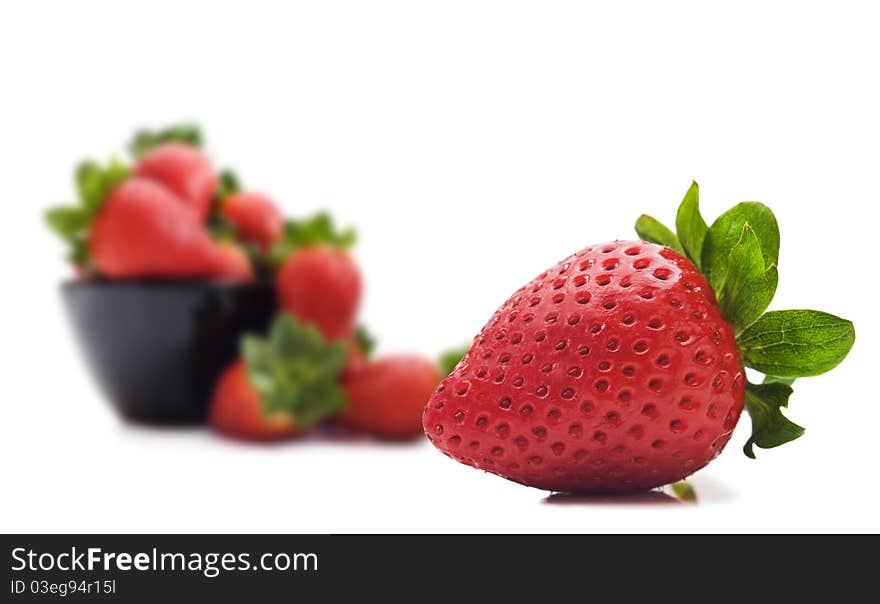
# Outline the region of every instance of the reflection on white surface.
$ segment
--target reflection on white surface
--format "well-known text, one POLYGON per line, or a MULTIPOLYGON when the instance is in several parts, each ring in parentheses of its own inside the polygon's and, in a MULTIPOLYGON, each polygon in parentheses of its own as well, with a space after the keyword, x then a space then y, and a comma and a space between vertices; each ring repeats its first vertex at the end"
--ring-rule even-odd
POLYGON ((557 505, 637 505, 674 505, 683 503, 678 499, 662 491, 655 490, 645 492, 617 494, 601 494, 553 493, 543 499, 543 503, 557 505))
POLYGON ((733 502, 736 498, 736 492, 730 487, 713 476, 702 476, 698 474, 688 480, 688 484, 693 488, 697 498, 696 502, 687 502, 682 500, 674 494, 669 486, 645 492, 612 494, 553 493, 542 499, 543 503, 557 505, 644 506, 650 506, 668 504, 703 505, 725 504, 733 502))

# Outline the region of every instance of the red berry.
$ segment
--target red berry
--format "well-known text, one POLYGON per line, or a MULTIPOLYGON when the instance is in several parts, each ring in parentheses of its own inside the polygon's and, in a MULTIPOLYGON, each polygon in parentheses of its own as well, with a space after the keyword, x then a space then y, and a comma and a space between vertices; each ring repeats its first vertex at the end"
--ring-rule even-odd
POLYGON ((296 435, 299 431, 292 416, 284 413, 267 415, 263 412, 261 397, 249 380, 245 364, 242 360, 238 360, 223 373, 216 387, 209 410, 209 424, 217 431, 232 437, 256 440, 274 440, 296 435))
POLYGON ((442 382, 423 413, 424 430, 438 449, 456 460, 529 486, 558 491, 610 492, 646 489, 681 480, 716 458, 729 439, 743 408, 745 378, 732 328, 722 317, 709 284, 690 261, 668 248, 649 243, 619 241, 587 248, 569 257, 521 288, 495 313, 453 373, 442 382))
POLYGON ((334 340, 346 338, 352 333, 361 294, 361 276, 358 267, 347 253, 327 247, 314 247, 300 249, 290 254, 280 269, 277 278, 277 287, 280 307, 302 322, 316 325, 326 339, 334 340))
POLYGON ((421 417, 425 404, 439 383, 440 377, 437 367, 431 360, 416 356, 401 355, 388 357, 367 363, 347 375, 343 383, 348 399, 348 409, 340 416, 340 422, 353 429, 384 438, 400 439, 414 437, 422 434, 421 417))
POLYGON ((140 159, 134 168, 134 175, 154 180, 172 192, 196 213, 200 220, 204 221, 209 214, 218 179, 210 161, 203 153, 194 147, 181 143, 166 143, 155 148, 140 159))
POLYGON ((220 258, 217 248, 192 210, 180 202, 176 196, 155 182, 140 178, 134 178, 120 184, 110 192, 91 228, 89 244, 92 261, 101 275, 112 278, 206 278, 217 274, 220 258))
POLYGON ((271 199, 264 195, 256 193, 238 193, 227 197, 223 202, 221 208, 222 215, 234 225, 240 238, 245 241, 256 243, 265 250, 273 243, 281 239, 283 231, 284 218, 276 205, 271 199))
POLYGON ((229 280, 245 282, 251 282, 255 280, 255 274, 250 260, 244 251, 238 246, 230 244, 218 244, 219 257, 217 267, 211 276, 217 279, 229 280))

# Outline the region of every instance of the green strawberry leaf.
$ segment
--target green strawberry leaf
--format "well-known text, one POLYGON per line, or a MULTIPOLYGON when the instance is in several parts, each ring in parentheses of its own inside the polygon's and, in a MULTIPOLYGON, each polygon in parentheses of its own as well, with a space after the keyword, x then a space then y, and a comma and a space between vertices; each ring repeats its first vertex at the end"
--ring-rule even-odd
POLYGON ((780 383, 785 385, 792 386, 796 379, 797 378, 784 378, 776 376, 765 375, 762 383, 780 383))
POLYGON ((342 342, 327 342, 315 327, 301 324, 288 315, 283 314, 274 320, 267 339, 247 334, 242 340, 242 353, 246 363, 249 379, 261 396, 264 413, 282 412, 291 414, 299 426, 307 428, 346 407, 346 397, 337 380, 347 360, 347 350, 342 342))
POLYGON ((178 142, 190 145, 197 148, 201 148, 203 144, 203 135, 199 126, 192 123, 180 123, 158 130, 142 129, 137 131, 129 144, 129 150, 133 157, 138 159, 159 145, 170 142, 178 142))
POLYGON ((45 214, 45 219, 49 227, 62 238, 71 243, 78 237, 87 226, 90 218, 88 213, 84 208, 77 206, 60 206, 49 209, 45 214))
POLYGON ((766 449, 776 447, 799 438, 804 433, 804 429, 786 418, 781 412, 781 408, 788 406, 788 400, 792 392, 792 388, 786 384, 778 383, 766 383, 758 385, 747 383, 745 398, 745 407, 752 421, 752 434, 746 443, 743 450, 746 455, 754 460, 755 456, 753 449, 754 445, 766 449))
POLYGON ((215 195, 216 199, 221 202, 226 198, 241 191, 241 182, 236 173, 230 169, 222 169, 218 176, 218 186, 215 195))
POLYGON ((99 163, 89 160, 80 163, 77 167, 75 173, 75 180, 78 197, 81 206, 88 211, 92 211, 101 205, 105 194, 103 170, 99 163))
POLYGON ((448 350, 442 353, 439 358, 438 364, 440 368, 441 372, 444 377, 452 373, 452 372, 471 347, 469 345, 465 345, 458 348, 448 350))
POLYGON ((352 229, 337 230, 329 213, 321 212, 302 220, 290 220, 285 224, 283 238, 273 246, 271 253, 274 265, 281 264, 289 254, 299 248, 323 245, 339 249, 347 249, 354 245, 356 238, 356 232, 352 229))
POLYGON ((88 212, 93 215, 99 210, 110 191, 128 177, 130 173, 130 168, 118 158, 112 158, 105 167, 96 162, 88 160, 80 163, 75 171, 75 179, 80 205, 88 212))
POLYGON ((701 265, 701 259, 703 242, 708 231, 708 226, 700 213, 699 204, 699 185, 694 181, 686 193, 679 207, 676 218, 676 226, 677 236, 688 256, 699 269, 701 265))
POLYGON ((67 257, 67 260, 73 265, 77 267, 84 273, 91 273, 94 267, 92 266, 89 252, 88 239, 84 237, 78 237, 72 241, 67 257))
POLYGON ((778 280, 776 265, 771 265, 765 268, 761 246, 753 229, 748 223, 743 225, 739 240, 730 250, 728 272, 720 290, 715 291, 722 313, 738 332, 754 322, 764 312, 771 301, 775 292, 778 280))
POLYGON ((685 252, 677 236, 671 230, 654 218, 643 214, 637 220, 635 224, 635 229, 637 234, 641 240, 666 246, 671 248, 681 253, 685 252))
POLYGON ((358 324, 355 329, 355 341, 358 348, 366 359, 369 359, 372 355, 377 343, 377 339, 364 324, 358 324))
POLYGON ((853 324, 849 321, 824 312, 808 310, 788 310, 767 312, 737 337, 744 365, 778 378, 792 378, 819 375, 837 366, 847 355, 854 343, 855 333, 853 324))
POLYGON ((757 202, 743 202, 735 206, 717 218, 705 235, 701 256, 701 268, 716 294, 723 290, 725 281, 732 265, 731 252, 741 239, 744 226, 748 225, 755 233, 761 248, 765 270, 778 265, 779 239, 778 225, 772 212, 764 205, 757 202))

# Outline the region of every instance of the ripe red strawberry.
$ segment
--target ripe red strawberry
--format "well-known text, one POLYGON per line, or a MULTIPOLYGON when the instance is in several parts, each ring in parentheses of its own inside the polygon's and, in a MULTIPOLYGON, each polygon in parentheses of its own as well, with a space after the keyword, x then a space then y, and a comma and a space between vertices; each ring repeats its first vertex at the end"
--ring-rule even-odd
POLYGON ((111 278, 209 278, 224 272, 225 261, 193 211, 162 186, 143 178, 132 178, 113 188, 97 213, 89 233, 89 249, 92 263, 101 275, 111 278))
POLYGON ((368 433, 381 438, 398 439, 412 438, 422 433, 421 417, 425 404, 439 383, 440 377, 436 364, 429 359, 410 355, 399 355, 368 362, 348 374, 343 382, 348 399, 348 407, 339 417, 339 422, 352 429, 368 433))
POLYGON ((745 403, 753 420, 753 433, 744 450, 751 456, 754 443, 767 449, 797 438, 804 431, 780 413, 787 404, 792 378, 820 373, 841 362, 855 338, 851 323, 817 311, 777 311, 761 315, 775 292, 779 234, 771 212, 761 204, 739 204, 708 227, 699 215, 697 185, 692 187, 678 212, 678 236, 647 216, 636 223, 640 236, 669 246, 641 241, 618 241, 589 247, 561 261, 518 290, 495 313, 451 375, 443 381, 424 410, 424 431, 443 453, 463 463, 530 486, 557 491, 607 492, 646 489, 678 481, 704 466, 721 452, 731 435, 745 403), (763 384, 747 384, 742 362, 769 375, 763 384))
POLYGON ((326 343, 314 327, 300 325, 291 317, 281 316, 273 324, 267 339, 247 335, 242 342, 243 357, 231 365, 223 374, 217 384, 209 411, 209 424, 220 432, 233 437, 255 440, 271 440, 293 436, 307 430, 320 420, 330 416, 345 405, 345 396, 337 382, 345 360, 346 351, 341 343, 326 343))
POLYGON ((198 149, 188 144, 176 142, 169 142, 155 147, 140 158, 134 168, 134 175, 153 180, 165 186, 194 211, 202 222, 206 219, 210 211, 214 193, 217 186, 217 175, 209 159, 198 149))
POLYGON ((290 254, 281 266, 277 278, 277 288, 280 307, 301 321, 316 325, 327 339, 344 339, 353 331, 361 293, 361 277, 359 269, 349 254, 343 251, 322 246, 299 249, 290 254))
POLYGON ((235 226, 237 234, 242 240, 259 245, 261 249, 268 250, 272 244, 281 239, 283 233, 284 219, 280 211, 274 202, 266 196, 258 193, 249 193, 245 192, 229 195, 222 203, 220 210, 222 216, 235 226))
POLYGON ((215 430, 230 436, 247 439, 266 440, 280 439, 296 435, 300 430, 292 416, 286 412, 263 413, 261 396, 248 378, 246 364, 240 359, 224 371, 217 385, 209 411, 208 422, 215 430))
POLYGON ((615 242, 588 248, 566 259, 518 290, 495 314, 451 376, 446 379, 424 414, 425 431, 443 451, 466 463, 547 490, 619 490, 650 487, 673 482, 705 465, 719 453, 729 438, 743 407, 744 378, 733 331, 717 308, 710 286, 691 262, 666 247, 640 242, 615 242))

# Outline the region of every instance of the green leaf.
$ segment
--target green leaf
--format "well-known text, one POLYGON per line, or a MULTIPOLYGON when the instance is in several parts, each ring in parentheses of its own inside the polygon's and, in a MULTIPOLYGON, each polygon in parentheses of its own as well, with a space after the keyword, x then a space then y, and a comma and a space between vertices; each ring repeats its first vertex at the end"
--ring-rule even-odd
POLYGON ((129 150, 133 157, 138 159, 159 145, 170 142, 178 142, 190 145, 197 148, 201 148, 203 141, 203 134, 198 125, 191 123, 180 123, 158 130, 142 129, 137 131, 129 145, 129 150))
POLYGON ((130 176, 131 170, 130 166, 118 158, 112 157, 105 169, 104 176, 105 197, 114 188, 123 182, 130 176))
POLYGON ((470 349, 470 345, 465 345, 458 348, 447 350, 440 355, 438 364, 442 373, 442 375, 447 376, 451 373, 470 349))
POLYGON ((849 321, 824 312, 809 310, 787 310, 767 312, 737 337, 744 365, 766 374, 780 378, 791 378, 813 376, 826 372, 838 365, 847 355, 854 343, 855 333, 853 324, 849 321))
POLYGON ((676 226, 677 236, 688 256, 699 269, 701 265, 701 258, 703 242, 708 230, 708 226, 701 215, 699 207, 699 185, 694 181, 686 193, 678 209, 676 220, 676 226))
POLYGON ((75 173, 75 179, 79 201, 82 207, 88 211, 93 213, 102 203, 105 195, 103 168, 96 162, 89 160, 80 163, 77 167, 75 173))
POLYGON ((358 324, 355 329, 355 341, 358 348, 365 358, 369 359, 374 351, 377 341, 374 335, 370 332, 366 326, 362 324, 358 324))
POLYGON ((747 456, 754 459, 753 444, 765 449, 776 447, 799 438, 804 433, 804 429, 786 418, 781 412, 781 408, 788 406, 788 400, 793 391, 791 387, 781 383, 767 383, 758 385, 747 383, 745 398, 745 406, 752 422, 752 434, 746 443, 743 450, 747 456))
POLYGON ((747 222, 742 229, 739 241, 730 250, 728 271, 720 290, 715 291, 722 313, 738 332, 758 319, 770 303, 776 290, 778 276, 775 264, 765 268, 761 246, 753 229, 747 222))
POLYGON ((347 350, 342 342, 327 342, 315 327, 301 324, 288 315, 282 314, 273 322, 267 339, 247 334, 242 340, 242 353, 245 360, 250 381, 261 396, 264 413, 269 414, 279 412, 288 413, 293 416, 298 425, 306 428, 344 408, 346 404, 344 391, 337 381, 347 359, 347 350))
POLYGON ((780 383, 785 385, 792 386, 796 379, 797 378, 784 378, 776 376, 765 375, 762 383, 780 383))
POLYGON ((758 202, 743 202, 735 206, 720 216, 712 225, 704 237, 701 258, 701 268, 716 294, 722 290, 731 266, 731 251, 740 242, 744 226, 748 225, 755 233, 761 248, 765 270, 778 265, 779 241, 779 232, 775 217, 769 208, 758 202))
POLYGON ((689 483, 684 481, 680 481, 670 485, 670 487, 675 497, 684 502, 691 503, 696 503, 698 499, 696 492, 692 485, 689 483))
POLYGON ((83 231, 87 226, 89 222, 89 215, 84 208, 73 206, 60 206, 49 209, 46 213, 45 218, 46 222, 50 228, 61 237, 67 241, 72 243, 83 231))
POLYGON ((76 238, 71 242, 71 246, 67 256, 68 261, 79 269, 84 273, 88 273, 92 271, 94 267, 92 266, 89 251, 88 240, 84 235, 76 238))
POLYGON ((218 180, 218 185, 216 193, 216 198, 221 201, 227 197, 241 191, 241 183, 236 173, 230 169, 224 169, 219 173, 218 180))
POLYGON ((299 248, 323 245, 339 249, 348 249, 356 242, 356 232, 352 229, 337 230, 330 215, 325 212, 321 212, 302 220, 291 220, 286 223, 282 240, 274 245, 271 254, 274 264, 281 264, 290 253, 299 248))
POLYGON ((677 237, 673 232, 657 220, 650 216, 642 214, 637 220, 635 224, 635 229, 640 239, 672 248, 680 253, 684 253, 682 246, 677 237))
POLYGON ((112 158, 105 167, 93 161, 85 161, 79 164, 76 170, 75 177, 80 205, 92 216, 99 211, 110 191, 129 176, 130 170, 128 166, 116 158, 112 158))

